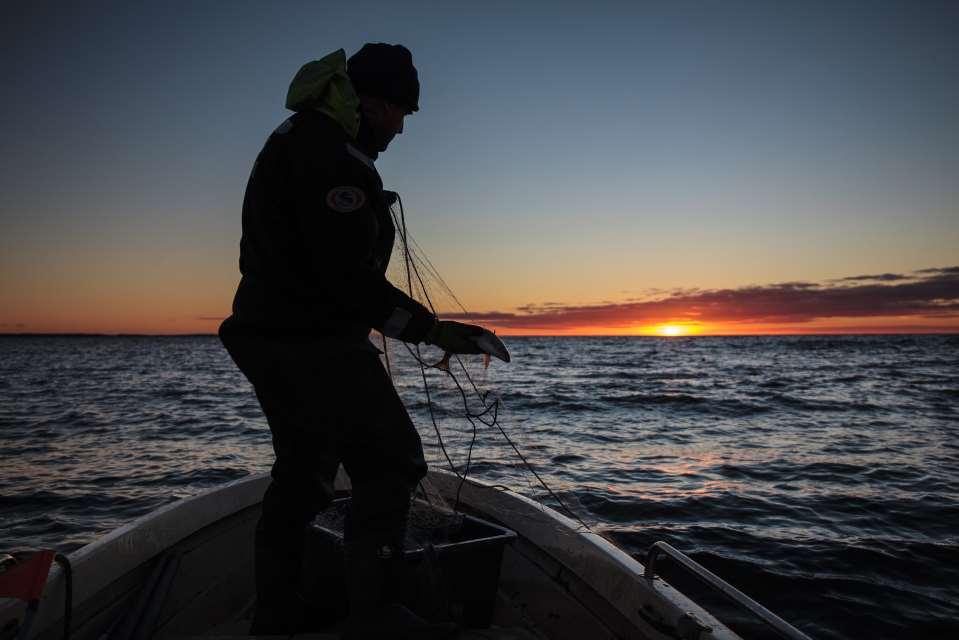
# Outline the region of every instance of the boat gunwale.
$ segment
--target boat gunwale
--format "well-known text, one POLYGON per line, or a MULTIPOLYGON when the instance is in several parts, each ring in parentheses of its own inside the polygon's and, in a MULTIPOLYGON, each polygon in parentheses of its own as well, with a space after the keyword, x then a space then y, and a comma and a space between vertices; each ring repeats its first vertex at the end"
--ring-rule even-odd
MULTIPOLYGON (((145 514, 68 554, 73 573, 73 609, 77 610, 109 585, 179 542, 204 528, 260 502, 269 480, 269 473, 248 475, 233 481, 207 489, 195 495, 172 501, 145 514), (103 560, 108 560, 107 570, 103 570, 103 560)), ((30 635, 32 639, 44 632, 46 628, 62 619, 65 595, 65 582, 62 568, 54 565, 48 577, 30 635)), ((26 603, 13 599, 0 599, 0 628, 13 618, 21 618, 26 603)))

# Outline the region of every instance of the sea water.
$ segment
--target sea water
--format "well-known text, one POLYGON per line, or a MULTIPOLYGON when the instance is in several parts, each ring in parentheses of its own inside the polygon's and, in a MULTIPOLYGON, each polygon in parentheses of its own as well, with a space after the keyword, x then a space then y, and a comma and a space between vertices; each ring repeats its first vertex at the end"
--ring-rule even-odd
MULTIPOLYGON (((953 336, 569 338, 505 338, 514 360, 484 368, 480 357, 467 358, 468 377, 454 359, 452 371, 464 394, 442 370, 429 370, 430 403, 414 356, 398 343, 388 348, 394 380, 419 429, 431 465, 469 471, 469 476, 505 485, 561 508, 504 439, 504 432, 572 514, 640 559, 654 541, 667 541, 813 637, 839 639, 868 638, 959 637, 959 338, 953 336)), ((157 507, 242 476, 268 470, 273 458, 269 431, 252 391, 215 337, 0 337, 0 552, 45 546, 68 552, 157 507)), ((763 630, 726 608, 719 612, 742 633, 762 637, 763 630)), ((441 354, 421 350, 423 361, 436 362, 441 354)))

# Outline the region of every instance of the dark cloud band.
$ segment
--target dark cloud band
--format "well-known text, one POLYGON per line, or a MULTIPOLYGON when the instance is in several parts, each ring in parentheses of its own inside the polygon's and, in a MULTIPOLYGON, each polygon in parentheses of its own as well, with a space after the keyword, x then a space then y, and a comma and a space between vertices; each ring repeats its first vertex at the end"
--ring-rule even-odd
POLYGON ((781 323, 792 324, 834 318, 899 317, 944 319, 959 318, 959 267, 921 269, 912 275, 884 274, 873 276, 854 276, 824 283, 792 282, 731 289, 680 291, 647 300, 591 305, 528 304, 513 313, 497 311, 460 315, 460 319, 489 323, 505 329, 558 330, 588 327, 627 327, 665 322, 730 323, 755 324, 781 323))

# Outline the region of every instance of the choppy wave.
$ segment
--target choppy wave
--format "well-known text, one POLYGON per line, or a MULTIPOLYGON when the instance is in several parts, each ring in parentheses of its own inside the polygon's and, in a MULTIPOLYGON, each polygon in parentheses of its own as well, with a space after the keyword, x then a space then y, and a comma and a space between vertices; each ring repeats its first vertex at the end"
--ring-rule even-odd
MULTIPOLYGON (((512 338, 513 364, 473 368, 474 381, 502 398, 501 422, 530 461, 578 516, 638 558, 657 540, 665 539, 814 637, 849 640, 855 638, 959 637, 959 339, 947 336, 838 337, 680 338, 512 338)), ((269 467, 272 460, 270 434, 252 392, 214 338, 7 338, 0 344, 0 550, 51 546, 67 552, 165 503, 269 467)), ((470 473, 551 502, 496 430, 477 422, 470 473)), ((462 397, 439 372, 430 372, 433 412, 451 457, 462 470, 475 428, 462 419, 462 397)), ((445 466, 418 373, 400 348, 392 350, 398 388, 420 430, 432 464, 445 466)), ((765 637, 760 628, 666 567, 667 577, 715 608, 736 629, 752 637, 765 637)))

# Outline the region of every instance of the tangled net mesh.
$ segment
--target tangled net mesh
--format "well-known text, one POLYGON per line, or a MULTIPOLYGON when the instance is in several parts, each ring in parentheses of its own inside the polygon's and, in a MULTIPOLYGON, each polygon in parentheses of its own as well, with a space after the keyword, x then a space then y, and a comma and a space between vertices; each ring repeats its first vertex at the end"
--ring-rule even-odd
MULTIPOLYGON (((448 528, 450 517, 459 511, 461 491, 471 474, 496 483, 496 487, 517 490, 538 500, 551 503, 585 528, 590 528, 577 512, 581 511, 573 493, 565 492, 563 498, 549 486, 523 452, 544 448, 504 429, 504 421, 513 425, 523 422, 510 415, 501 397, 488 389, 495 383, 496 368, 485 355, 446 355, 435 348, 404 343, 378 335, 377 339, 384 353, 384 362, 397 388, 419 429, 427 462, 432 467, 448 468, 459 480, 455 494, 450 501, 426 479, 419 486, 411 513, 411 525, 427 530, 433 521, 438 532, 448 528), (575 512, 568 503, 572 500, 577 508, 575 512)), ((388 276, 393 283, 440 317, 470 321, 471 315, 407 229, 402 199, 390 208, 396 229, 396 248, 388 276)))

